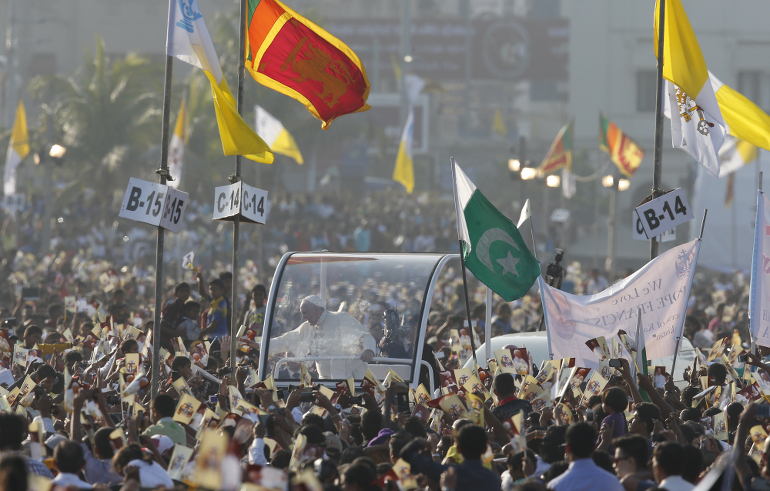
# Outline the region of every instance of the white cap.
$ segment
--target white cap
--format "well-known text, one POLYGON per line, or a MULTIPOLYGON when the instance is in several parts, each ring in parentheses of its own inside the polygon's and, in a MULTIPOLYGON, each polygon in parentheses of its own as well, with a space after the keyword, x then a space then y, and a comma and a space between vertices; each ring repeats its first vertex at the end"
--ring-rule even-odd
POLYGON ((319 296, 315 295, 310 295, 301 300, 303 301, 301 302, 307 302, 319 307, 321 307, 325 309, 325 306, 319 296))

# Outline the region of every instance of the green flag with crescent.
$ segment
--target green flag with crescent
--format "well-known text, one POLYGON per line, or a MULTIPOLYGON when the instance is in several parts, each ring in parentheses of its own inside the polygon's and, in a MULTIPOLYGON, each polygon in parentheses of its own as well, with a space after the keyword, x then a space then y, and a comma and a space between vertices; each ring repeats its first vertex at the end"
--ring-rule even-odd
POLYGON ((505 300, 510 301, 523 297, 540 274, 540 265, 526 245, 515 224, 496 209, 468 178, 452 157, 454 193, 457 216, 458 235, 463 245, 463 256, 466 266, 477 278, 505 300))

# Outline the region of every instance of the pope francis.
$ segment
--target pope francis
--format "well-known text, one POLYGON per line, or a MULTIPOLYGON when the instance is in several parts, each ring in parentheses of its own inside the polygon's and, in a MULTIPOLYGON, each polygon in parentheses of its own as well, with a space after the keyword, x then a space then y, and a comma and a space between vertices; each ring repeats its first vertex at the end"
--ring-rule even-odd
POLYGON ((297 328, 269 341, 269 353, 273 354, 290 351, 299 357, 327 356, 358 357, 351 360, 332 360, 316 361, 317 370, 321 378, 332 379, 363 378, 366 372, 366 364, 373 359, 376 343, 365 327, 347 313, 343 312, 338 313, 327 311, 319 297, 312 294, 301 301, 300 310, 305 321, 297 328))

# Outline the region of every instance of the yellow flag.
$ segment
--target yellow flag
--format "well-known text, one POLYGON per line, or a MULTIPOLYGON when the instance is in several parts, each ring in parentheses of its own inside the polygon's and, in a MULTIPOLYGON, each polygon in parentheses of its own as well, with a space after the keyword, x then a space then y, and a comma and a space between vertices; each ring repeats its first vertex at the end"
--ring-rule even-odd
POLYGON ((414 112, 411 108, 404 128, 397 156, 396 163, 393 174, 393 180, 403 184, 408 194, 412 194, 414 187, 414 173, 412 153, 412 145, 414 112))
POLYGON ((497 108, 495 111, 494 116, 492 128, 493 130, 502 136, 507 136, 507 128, 505 122, 503 118, 501 109, 497 108))
POLYGON ((4 194, 9 195, 16 193, 16 169, 24 157, 28 155, 30 151, 25 109, 22 101, 19 100, 16 116, 8 148, 4 177, 4 194))

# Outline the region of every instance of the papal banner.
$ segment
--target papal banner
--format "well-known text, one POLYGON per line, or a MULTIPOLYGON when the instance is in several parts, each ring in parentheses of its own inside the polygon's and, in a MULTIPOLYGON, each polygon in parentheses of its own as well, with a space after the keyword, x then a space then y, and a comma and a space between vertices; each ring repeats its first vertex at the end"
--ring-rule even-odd
POLYGON ((627 333, 636 333, 638 312, 641 308, 647 358, 651 359, 674 355, 678 341, 681 335, 690 288, 700 246, 700 240, 696 239, 662 254, 625 279, 594 295, 572 295, 551 287, 540 278, 540 286, 544 309, 550 351, 555 359, 569 357, 576 357, 575 366, 598 368, 599 361, 586 345, 586 341, 601 336, 611 340, 621 328, 627 333))
POLYGON ((757 213, 755 225, 755 236, 753 250, 752 271, 749 304, 749 315, 753 341, 758 345, 770 347, 770 241, 768 237, 770 233, 770 202, 762 191, 758 191, 757 206, 757 213))

